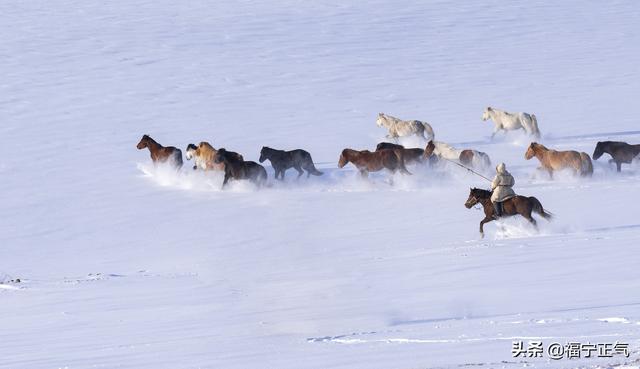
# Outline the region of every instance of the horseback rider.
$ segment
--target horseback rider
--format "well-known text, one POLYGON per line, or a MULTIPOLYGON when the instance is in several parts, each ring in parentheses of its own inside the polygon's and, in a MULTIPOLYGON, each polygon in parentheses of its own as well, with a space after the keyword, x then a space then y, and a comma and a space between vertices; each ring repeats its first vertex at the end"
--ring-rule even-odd
POLYGON ((496 219, 501 216, 502 216, 503 210, 502 202, 517 195, 512 188, 515 183, 513 176, 507 171, 504 163, 500 163, 496 168, 496 175, 493 180, 491 185, 492 191, 491 200, 494 207, 494 216, 496 219))

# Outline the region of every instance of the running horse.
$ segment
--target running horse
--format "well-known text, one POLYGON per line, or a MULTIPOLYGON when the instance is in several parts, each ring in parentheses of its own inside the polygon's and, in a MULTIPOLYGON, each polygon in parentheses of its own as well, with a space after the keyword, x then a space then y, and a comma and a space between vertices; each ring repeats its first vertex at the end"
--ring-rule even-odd
POLYGON ((386 142, 382 142, 377 144, 376 151, 387 149, 398 150, 402 150, 404 157, 405 164, 417 163, 421 163, 423 159, 424 153, 424 149, 418 148, 406 148, 402 145, 391 143, 386 142))
POLYGON ((536 115, 523 112, 511 113, 491 107, 486 107, 483 112, 482 119, 483 121, 492 120, 494 123, 494 130, 491 138, 493 139, 498 132, 502 130, 506 132, 513 130, 523 129, 528 135, 538 138, 540 137, 540 132, 538 126, 536 115))
POLYGON ((604 153, 608 153, 613 158, 608 161, 611 163, 616 163, 617 172, 621 172, 621 166, 623 163, 630 164, 634 159, 639 157, 640 153, 640 144, 629 144, 624 142, 610 141, 603 141, 597 143, 596 147, 593 154, 593 159, 598 160, 604 153))
POLYGON ((177 170, 182 167, 183 163, 181 150, 172 146, 165 147, 158 143, 145 133, 137 145, 137 149, 141 150, 145 148, 149 149, 151 158, 155 166, 159 163, 168 163, 177 170))
POLYGON ((388 133, 387 137, 396 139, 402 137, 416 135, 427 140, 434 140, 434 133, 432 127, 427 122, 415 120, 402 120, 397 118, 383 113, 379 113, 376 122, 379 127, 383 127, 387 129, 388 133), (427 135, 425 137, 425 131, 427 135))
POLYGON ((572 150, 566 151, 560 151, 549 149, 543 145, 532 141, 525 154, 525 159, 529 160, 535 157, 540 161, 541 165, 539 169, 543 169, 547 171, 552 179, 553 177, 553 172, 558 170, 567 169, 572 169, 574 173, 583 176, 591 176, 593 173, 593 167, 592 162, 588 154, 572 150))
MULTIPOLYGON (((537 222, 532 216, 533 211, 549 221, 553 217, 549 212, 545 211, 538 198, 518 195, 508 199, 503 202, 503 211, 502 216, 523 215, 537 230, 537 222)), ((481 204, 484 210, 485 216, 480 223, 480 233, 484 238, 484 232, 483 228, 484 224, 492 221, 496 219, 494 215, 494 207, 491 201, 491 197, 492 191, 476 188, 472 188, 468 198, 464 206, 469 209, 477 204, 481 204)))
POLYGON ((366 150, 359 151, 347 148, 342 151, 337 167, 342 168, 350 162, 354 164, 359 171, 362 177, 368 177, 368 173, 387 169, 395 173, 398 169, 403 174, 411 175, 411 173, 406 169, 404 161, 404 154, 402 150, 396 149, 384 149, 373 152, 366 150))

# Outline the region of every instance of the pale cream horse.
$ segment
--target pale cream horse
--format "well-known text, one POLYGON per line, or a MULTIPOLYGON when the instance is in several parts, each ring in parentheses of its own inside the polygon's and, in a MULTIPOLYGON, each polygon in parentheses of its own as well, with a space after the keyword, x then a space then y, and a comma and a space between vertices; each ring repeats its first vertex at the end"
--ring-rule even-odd
POLYGON ((464 165, 477 169, 485 171, 492 167, 490 158, 487 153, 471 149, 466 149, 460 150, 444 142, 438 141, 432 141, 435 147, 432 153, 439 157, 451 161, 458 162, 464 165))
POLYGON ((388 129, 388 138, 395 138, 409 136, 414 134, 427 140, 434 140, 434 133, 432 127, 426 122, 415 120, 404 121, 389 115, 383 113, 379 113, 376 123, 379 127, 384 127, 388 129), (426 131, 427 136, 424 135, 426 131))
POLYGON ((490 107, 486 107, 482 116, 483 121, 490 119, 494 122, 494 130, 491 138, 493 139, 496 134, 501 130, 507 131, 520 129, 521 128, 529 135, 538 138, 540 137, 540 133, 537 122, 537 118, 534 114, 530 114, 523 112, 511 113, 490 107))

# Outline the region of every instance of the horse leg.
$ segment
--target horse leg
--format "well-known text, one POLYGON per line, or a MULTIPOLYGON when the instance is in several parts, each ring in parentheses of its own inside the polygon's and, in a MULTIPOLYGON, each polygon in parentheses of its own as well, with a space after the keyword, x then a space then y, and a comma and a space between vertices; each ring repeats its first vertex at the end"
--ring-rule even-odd
POLYGON ((484 238, 484 232, 483 228, 484 224, 485 224, 494 220, 493 218, 485 217, 480 223, 479 229, 480 229, 481 236, 484 238))
POLYGON ((538 230, 537 221, 532 217, 531 212, 530 210, 529 213, 529 214, 524 217, 533 225, 536 230, 537 232, 538 230))
POLYGON ((491 140, 493 140, 495 136, 501 129, 502 128, 498 125, 495 125, 494 128, 493 132, 491 136, 491 140))
POLYGON ((227 171, 225 171, 225 174, 222 186, 222 189, 224 189, 224 188, 228 182, 231 176, 229 172, 227 171))
POLYGON ((553 170, 548 168, 546 168, 547 171, 551 180, 553 179, 553 170))
POLYGON ((299 179, 304 173, 304 172, 300 166, 299 165, 295 165, 294 168, 297 172, 298 170, 298 175, 297 179, 299 179))
POLYGON ((363 169, 360 169, 360 174, 363 179, 367 179, 368 177, 368 171, 363 169))
POLYGON ((621 166, 622 162, 618 161, 616 161, 617 171, 617 172, 621 172, 621 166))

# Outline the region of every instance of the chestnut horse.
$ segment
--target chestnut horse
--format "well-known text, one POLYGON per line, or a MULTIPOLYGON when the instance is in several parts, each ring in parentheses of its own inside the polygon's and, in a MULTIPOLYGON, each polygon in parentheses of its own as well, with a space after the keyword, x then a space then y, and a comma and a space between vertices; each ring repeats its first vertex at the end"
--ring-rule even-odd
POLYGON ((418 163, 422 163, 424 153, 424 149, 418 148, 406 148, 402 145, 391 143, 386 142, 382 142, 377 144, 376 151, 379 151, 385 149, 402 150, 404 157, 405 164, 418 163))
POLYGON ((572 151, 558 151, 549 149, 542 145, 532 141, 525 154, 525 159, 529 160, 535 156, 541 162, 541 168, 547 171, 552 178, 555 170, 561 170, 566 168, 573 169, 574 173, 583 176, 588 176, 593 174, 593 168, 591 160, 588 154, 571 150, 572 151))
POLYGON ((343 150, 339 158, 338 167, 342 168, 349 162, 353 163, 359 171, 362 177, 367 177, 369 172, 379 171, 383 169, 387 169, 395 173, 398 169, 402 174, 411 174, 406 168, 404 162, 404 155, 402 150, 384 149, 373 152, 367 150, 359 151, 347 148, 343 150))
MULTIPOLYGON (((537 228, 537 221, 531 216, 533 211, 547 220, 551 220, 552 216, 549 212, 545 211, 538 199, 532 197, 522 196, 518 195, 504 201, 502 216, 522 215, 524 217, 537 228)), ((483 206, 485 217, 480 223, 480 233, 484 238, 484 232, 483 228, 484 224, 495 220, 494 213, 495 212, 491 197, 492 192, 485 190, 476 188, 472 188, 468 198, 464 206, 469 209, 479 203, 483 206)))
POLYGON ((608 153, 613 158, 609 160, 610 163, 615 162, 617 167, 617 172, 621 172, 621 167, 622 163, 630 164, 634 158, 639 157, 640 153, 640 144, 633 145, 624 142, 608 141, 601 142, 598 142, 593 154, 593 159, 598 160, 604 153, 608 153))
POLYGON ((178 169, 183 165, 182 154, 181 150, 175 147, 171 146, 164 147, 158 143, 149 136, 145 134, 137 145, 137 149, 141 150, 145 148, 149 149, 151 158, 155 166, 159 163, 168 163, 175 168, 178 169))

